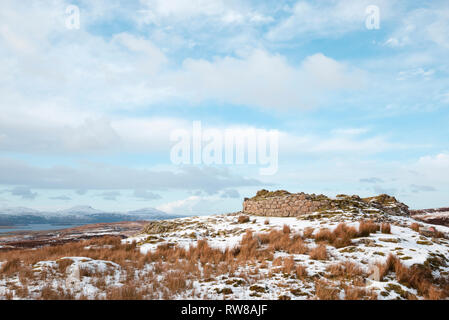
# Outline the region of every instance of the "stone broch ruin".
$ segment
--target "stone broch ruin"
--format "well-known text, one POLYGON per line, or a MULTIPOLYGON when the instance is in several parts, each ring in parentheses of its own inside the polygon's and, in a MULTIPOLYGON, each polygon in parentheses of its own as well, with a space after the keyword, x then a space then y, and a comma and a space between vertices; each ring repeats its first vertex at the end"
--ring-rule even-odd
POLYGON ((257 192, 256 196, 252 198, 245 198, 243 205, 243 213, 264 216, 294 217, 319 211, 356 210, 368 211, 371 210, 379 210, 385 213, 393 215, 409 215, 408 206, 398 201, 393 197, 384 194, 375 197, 363 198, 356 196, 339 195, 332 199, 324 195, 320 195, 300 193, 290 193, 284 190, 280 190, 271 192, 263 189, 257 192))

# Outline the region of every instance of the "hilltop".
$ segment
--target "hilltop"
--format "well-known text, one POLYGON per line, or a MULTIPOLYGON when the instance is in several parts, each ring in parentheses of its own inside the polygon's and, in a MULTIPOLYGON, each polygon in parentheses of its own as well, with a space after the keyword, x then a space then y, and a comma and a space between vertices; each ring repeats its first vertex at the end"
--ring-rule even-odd
MULTIPOLYGON (((406 206, 392 197, 385 195, 369 198, 341 195, 333 199, 322 195, 292 194, 285 191, 275 192, 261 191, 253 199, 245 199, 243 211, 228 214, 183 218, 149 222, 140 233, 122 240, 113 238, 96 239, 60 247, 30 251, 12 251, 0 254, 0 266, 3 278, 0 282, 0 293, 15 298, 33 297, 42 298, 63 295, 69 298, 112 299, 385 299, 447 299, 449 295, 449 227, 435 226, 413 219, 406 206), (316 203, 317 207, 292 216, 272 216, 277 209, 276 204, 266 216, 251 213, 249 203, 280 200, 280 207, 287 208, 283 201, 289 201, 298 196, 316 203), (28 276, 20 275, 23 268, 28 268, 28 276), (23 283, 27 284, 28 296, 23 293, 23 283), (54 282, 42 281, 42 273, 54 282)), ((293 202, 282 214, 295 208, 293 202)))

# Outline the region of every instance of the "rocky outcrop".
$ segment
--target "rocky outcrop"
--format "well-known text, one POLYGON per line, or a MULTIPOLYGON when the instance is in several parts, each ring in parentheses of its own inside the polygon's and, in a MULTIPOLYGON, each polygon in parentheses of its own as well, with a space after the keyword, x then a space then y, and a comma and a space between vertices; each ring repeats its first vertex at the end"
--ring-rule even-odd
POLYGON ((182 225, 183 224, 173 221, 153 221, 149 223, 144 227, 143 232, 147 234, 156 234, 160 233, 173 232, 178 230, 180 225, 182 225))
POLYGON ((315 212, 326 211, 335 211, 342 210, 351 212, 370 211, 376 211, 393 215, 409 215, 408 206, 396 200, 395 198, 385 194, 374 197, 362 198, 356 195, 351 196, 345 195, 339 195, 335 198, 330 198, 324 195, 320 195, 300 193, 290 193, 284 190, 273 191, 259 190, 254 198, 245 198, 243 205, 243 213, 264 216, 275 216, 286 217, 299 216, 315 212))

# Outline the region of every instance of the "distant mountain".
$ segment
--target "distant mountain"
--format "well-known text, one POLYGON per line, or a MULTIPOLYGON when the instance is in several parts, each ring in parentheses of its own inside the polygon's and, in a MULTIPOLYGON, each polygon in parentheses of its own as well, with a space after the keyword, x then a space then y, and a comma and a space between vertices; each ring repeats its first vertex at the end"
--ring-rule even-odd
POLYGON ((109 212, 96 209, 90 206, 76 206, 68 209, 53 211, 43 211, 22 207, 18 207, 0 208, 0 226, 24 225, 33 224, 79 224, 102 223, 125 221, 148 220, 161 220, 179 218, 177 215, 170 215, 164 212, 154 208, 144 208, 136 210, 124 212, 109 212))
POLYGON ((162 218, 167 216, 167 213, 164 212, 160 210, 153 208, 144 208, 140 209, 131 211, 128 211, 127 214, 133 216, 151 216, 157 218, 155 217, 160 217, 162 218))
POLYGON ((90 206, 76 206, 71 208, 58 211, 57 213, 69 215, 75 215, 82 214, 80 215, 93 214, 97 214, 105 212, 94 208, 90 206))
POLYGON ((0 215, 6 214, 7 215, 28 215, 38 214, 42 213, 38 210, 33 209, 25 207, 3 207, 5 208, 0 208, 0 215))
POLYGON ((449 207, 444 207, 442 208, 425 209, 417 210, 413 210, 412 209, 411 214, 414 219, 419 220, 426 223, 447 226, 449 226, 449 207))

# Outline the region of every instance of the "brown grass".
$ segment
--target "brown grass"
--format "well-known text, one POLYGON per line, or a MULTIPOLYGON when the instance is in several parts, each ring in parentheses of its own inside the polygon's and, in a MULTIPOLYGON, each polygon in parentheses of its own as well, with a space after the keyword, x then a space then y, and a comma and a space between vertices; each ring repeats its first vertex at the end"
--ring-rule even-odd
POLYGON ((340 223, 334 230, 333 232, 326 228, 320 229, 318 233, 315 234, 315 241, 320 242, 325 242, 337 248, 340 248, 352 245, 352 239, 358 236, 357 230, 353 227, 348 226, 344 223, 340 223))
POLYGON ((315 283, 315 293, 318 299, 323 300, 339 300, 339 290, 333 287, 333 285, 325 282, 321 280, 316 280, 315 283))
POLYGON ((377 300, 378 297, 374 290, 370 290, 363 288, 350 286, 346 286, 344 290, 345 294, 345 300, 377 300))
POLYGON ((320 242, 324 241, 332 244, 335 239, 335 235, 327 228, 322 228, 324 229, 320 229, 315 235, 315 240, 316 242, 320 242))
MULTIPOLYGON (((180 297, 191 289, 193 281, 211 281, 225 275, 231 278, 237 276, 249 284, 254 284, 255 279, 263 280, 264 275, 260 275, 259 268, 268 268, 270 260, 278 273, 282 272, 303 280, 308 278, 306 266, 296 264, 292 257, 273 259, 275 252, 280 251, 291 254, 309 254, 311 259, 320 260, 328 259, 326 243, 321 243, 310 251, 304 240, 305 236, 284 227, 267 233, 255 234, 248 229, 237 246, 223 250, 210 247, 207 241, 199 240, 188 248, 182 248, 166 242, 147 254, 141 254, 134 244, 121 244, 119 237, 108 237, 31 250, 13 250, 0 253, 0 261, 8 261, 2 265, 1 274, 8 277, 18 274, 22 287, 16 290, 16 296, 26 296, 29 284, 36 277, 51 284, 53 279, 63 280, 67 267, 72 263, 71 259, 59 259, 68 256, 78 256, 116 262, 122 266, 122 286, 108 288, 105 279, 106 273, 91 272, 87 269, 80 269, 81 276, 91 277, 90 281, 106 295, 106 299, 171 299, 180 297), (56 270, 44 270, 35 274, 32 267, 34 263, 46 260, 57 260, 56 270), (243 273, 238 268, 249 265, 253 266, 250 271, 243 273), (144 272, 144 265, 152 263, 153 269, 144 272), (106 243, 113 248, 105 247, 106 243), (84 248, 90 246, 89 250, 84 248)), ((381 265, 382 278, 390 272, 395 272, 398 281, 416 289, 422 295, 429 299, 439 299, 447 296, 447 288, 436 284, 430 271, 422 267, 405 268, 395 256, 389 256, 385 264, 381 265)), ((360 267, 350 261, 330 266, 327 271, 333 277, 342 280, 350 280, 354 286, 363 286, 364 275, 360 267)), ((69 292, 65 292, 62 288, 46 286, 38 298, 43 299, 71 299, 76 298, 69 292)), ((331 233, 334 246, 338 239, 350 239, 358 235, 357 229, 341 224, 331 233)), ((320 299, 335 298, 335 290, 328 283, 318 282, 317 295, 320 299)), ((369 292, 364 292, 348 287, 345 291, 347 298, 370 298, 369 292)), ((320 237, 323 242, 329 242, 329 233, 325 230, 320 237)))
POLYGON ((73 265, 73 260, 69 259, 59 259, 61 260, 57 260, 58 270, 61 273, 65 273, 68 266, 69 267, 72 263, 73 265))
POLYGON ((271 254, 277 251, 284 251, 291 254, 304 254, 308 252, 308 248, 299 234, 284 233, 285 230, 280 231, 276 230, 272 230, 271 232, 258 234, 257 237, 262 245, 268 245, 268 252, 271 254))
POLYGON ((62 300, 62 298, 59 293, 55 290, 49 285, 47 285, 42 288, 40 296, 40 299, 45 300, 62 300))
POLYGON ((390 253, 384 265, 381 265, 380 272, 381 280, 390 272, 395 272, 396 278, 398 282, 408 287, 411 287, 417 290, 418 294, 422 295, 428 299, 447 297, 443 290, 440 290, 435 287, 439 281, 433 277, 431 269, 422 265, 414 265, 409 268, 405 266, 401 263, 400 259, 390 253))
POLYGON ((359 227, 358 236, 361 237, 366 237, 370 235, 371 233, 375 233, 378 231, 380 231, 380 226, 377 224, 371 221, 367 221, 363 220, 361 222, 360 220, 359 227))
POLYGON ((173 293, 179 293, 184 290, 188 287, 186 276, 184 272, 179 271, 175 271, 173 272, 168 272, 165 278, 164 279, 164 283, 167 288, 173 293))
POLYGON ((329 265, 326 270, 332 278, 340 278, 353 279, 360 276, 365 276, 364 272, 363 271, 360 266, 350 261, 343 261, 345 262, 341 262, 329 265))
POLYGON ((381 232, 385 234, 391 234, 391 225, 388 223, 382 223, 381 228, 381 232))
POLYGON ((435 286, 430 286, 428 293, 426 298, 429 300, 440 300, 445 298, 445 296, 442 290, 437 289, 435 286))
POLYGON ((1 269, 0 272, 3 275, 11 275, 18 272, 20 270, 21 266, 21 262, 19 258, 15 257, 14 257, 10 259, 1 259, 7 261, 3 264, 1 269))
POLYGON ((247 216, 239 216, 238 219, 238 223, 246 223, 250 221, 250 218, 247 216))
POLYGON ((326 248, 326 245, 321 244, 311 250, 310 249, 309 255, 311 259, 316 260, 327 260, 328 256, 326 248))
POLYGON ((293 258, 293 257, 289 256, 291 257, 284 259, 283 263, 283 267, 282 271, 287 274, 289 274, 295 271, 295 262, 293 258))
POLYGON ((312 238, 313 238, 313 236, 314 228, 310 227, 306 227, 303 231, 303 237, 307 239, 312 238))
POLYGON ((108 290, 106 294, 106 299, 109 300, 142 300, 143 298, 142 294, 138 291, 137 287, 133 284, 129 284, 131 285, 125 285, 121 287, 108 290))
POLYGON ((442 238, 446 239, 447 238, 446 234, 440 231, 436 230, 433 235, 434 238, 442 238))
POLYGON ((33 265, 39 261, 52 260, 57 260, 63 257, 72 256, 82 256, 94 259, 112 261, 122 265, 128 260, 133 261, 138 261, 140 254, 136 248, 136 243, 126 244, 120 244, 120 237, 106 237, 69 243, 61 245, 41 247, 34 250, 25 249, 0 252, 0 261, 8 261, 2 268, 2 272, 14 272, 18 271, 13 266, 15 263, 18 268, 17 261, 21 261, 26 265, 33 265), (100 247, 97 249, 85 250, 85 246, 95 246, 100 247), (112 245, 111 243, 115 243, 110 249, 103 246, 107 244, 112 245))
POLYGON ((417 223, 412 223, 410 226, 410 228, 416 232, 419 232, 420 228, 420 225, 417 223))
POLYGON ((30 266, 23 266, 19 271, 18 275, 19 279, 19 280, 23 286, 26 286, 30 281, 34 281, 35 277, 34 273, 30 266))

